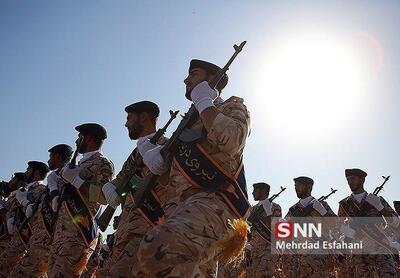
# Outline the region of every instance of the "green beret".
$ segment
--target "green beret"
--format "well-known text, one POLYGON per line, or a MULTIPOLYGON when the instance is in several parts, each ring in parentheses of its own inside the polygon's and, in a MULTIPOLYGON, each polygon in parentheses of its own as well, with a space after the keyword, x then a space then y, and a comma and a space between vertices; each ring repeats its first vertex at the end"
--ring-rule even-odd
POLYGON ((160 111, 158 105, 150 101, 141 101, 132 104, 124 108, 127 113, 135 113, 139 114, 143 112, 146 112, 150 114, 153 118, 157 118, 159 115, 160 111))
POLYGON ((28 166, 35 170, 38 170, 46 173, 49 172, 49 168, 48 168, 47 164, 39 161, 29 161, 28 164, 28 166))
POLYGON ((71 155, 73 151, 71 147, 69 145, 63 144, 58 144, 49 149, 48 152, 53 153, 57 153, 64 157, 67 157, 71 155))
POLYGON ((352 168, 354 169, 346 169, 345 171, 345 175, 346 177, 351 176, 356 176, 364 178, 367 176, 367 173, 362 170, 357 168, 352 168))
MULTIPOLYGON (((195 59, 194 59, 190 61, 189 72, 190 74, 190 71, 196 68, 201 68, 207 71, 209 74, 214 75, 221 69, 220 67, 216 65, 206 61, 195 59)), ((228 77, 226 73, 225 73, 218 84, 216 88, 219 92, 220 91, 225 88, 228 82, 228 77)))
POLYGON ((256 188, 264 188, 268 190, 270 190, 270 185, 266 183, 262 182, 257 183, 253 184, 253 187, 256 188))
POLYGON ((295 181, 293 182, 297 182, 308 185, 313 185, 314 183, 313 179, 310 178, 305 176, 301 176, 293 179, 295 181))
POLYGON ((96 137, 101 140, 106 139, 107 137, 107 133, 105 128, 99 124, 95 123, 86 123, 75 127, 75 131, 76 130, 84 135, 90 135, 96 137))

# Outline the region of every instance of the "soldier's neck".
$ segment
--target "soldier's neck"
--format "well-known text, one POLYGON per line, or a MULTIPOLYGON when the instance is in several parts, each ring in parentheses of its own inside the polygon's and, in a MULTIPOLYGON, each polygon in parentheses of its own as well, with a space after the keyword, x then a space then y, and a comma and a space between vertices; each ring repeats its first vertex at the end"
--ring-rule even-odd
POLYGON ((152 127, 144 127, 144 128, 141 134, 140 133, 140 137, 143 137, 156 132, 156 127, 154 126, 150 126, 152 127))
POLYGON ((364 188, 360 188, 352 192, 354 194, 359 194, 365 192, 364 188))

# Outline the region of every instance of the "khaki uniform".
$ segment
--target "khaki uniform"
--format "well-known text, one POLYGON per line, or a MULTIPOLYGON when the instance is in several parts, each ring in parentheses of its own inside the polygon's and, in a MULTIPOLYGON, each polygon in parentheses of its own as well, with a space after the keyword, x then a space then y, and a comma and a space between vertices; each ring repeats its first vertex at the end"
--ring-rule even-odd
POLYGON ((92 278, 97 277, 97 271, 99 270, 100 264, 100 251, 102 247, 102 243, 101 241, 102 239, 100 234, 99 236, 96 248, 89 260, 86 267, 86 271, 83 272, 81 276, 83 278, 92 278))
MULTIPOLYGON (((154 225, 143 217, 140 210, 134 209, 134 203, 131 192, 129 193, 126 199, 115 235, 115 239, 110 258, 107 260, 106 265, 99 273, 98 277, 130 277, 132 270, 136 268, 138 263, 136 253, 139 247, 141 241, 146 232, 150 230, 154 225)), ((128 181, 131 174, 131 170, 134 164, 134 160, 138 158, 139 154, 134 150, 128 158, 118 175, 112 182, 117 188, 122 188, 128 181)), ((166 186, 159 182, 154 189, 162 205, 164 205, 167 198, 166 195, 166 186)), ((147 167, 143 166, 139 175, 144 176, 149 173, 147 167)), ((162 143, 165 141, 160 141, 157 143, 162 143)))
MULTIPOLYGON (((345 259, 342 262, 340 270, 340 277, 375 277, 391 277, 397 277, 400 275, 397 271, 393 257, 387 254, 371 255, 356 255, 347 255, 345 259)), ((365 210, 363 214, 366 217, 382 217, 379 211, 371 205, 366 202, 364 197, 360 204, 351 195, 340 201, 338 215, 340 217, 349 217, 356 216, 354 211, 346 211, 345 207, 355 204, 359 208, 363 207, 365 210)), ((364 244, 369 244, 368 248, 371 250, 378 250, 382 247, 372 240, 365 237, 358 233, 356 233, 356 237, 360 237, 364 244)), ((380 198, 385 210, 392 213, 393 217, 397 217, 396 213, 389 205, 384 198, 380 197, 380 198)), ((362 247, 366 249, 366 246, 362 247)))
MULTIPOLYGON (((68 212, 65 201, 61 207, 58 218, 52 245, 50 249, 49 268, 48 273, 49 277, 78 277, 84 269, 91 255, 95 249, 97 243, 97 239, 93 240, 89 246, 86 246, 79 229, 75 224, 68 212)), ((106 203, 101 191, 102 185, 111 180, 114 172, 113 164, 99 152, 96 152, 86 159, 82 158, 78 165, 80 179, 86 180, 83 186, 79 191, 81 196, 88 206, 92 215, 96 215, 101 204, 106 203)), ((60 180, 61 186, 64 180, 60 180)))
MULTIPOLYGON (((276 274, 276 267, 278 263, 279 255, 271 254, 271 242, 266 241, 255 229, 251 229, 251 238, 250 242, 251 248, 251 256, 250 265, 246 269, 246 275, 249 277, 264 277, 274 277, 276 274)), ((271 226, 272 217, 282 217, 282 213, 281 208, 278 204, 272 202, 272 215, 268 217, 265 212, 261 215, 260 219, 267 227, 271 226)), ((252 213, 260 204, 260 203, 252 208, 252 213)))
MULTIPOLYGON (((19 277, 23 278, 28 277, 47 277, 46 273, 48 266, 48 262, 49 242, 50 238, 47 232, 42 219, 42 215, 40 211, 40 205, 38 211, 30 217, 29 223, 31 227, 31 237, 30 237, 26 255, 22 258, 21 262, 15 267, 9 277, 19 277)), ((28 198, 33 204, 40 196, 43 200, 44 195, 40 195, 47 189, 45 185, 40 183, 35 187, 28 190, 28 198)))
MULTIPOLYGON (((311 278, 328 277, 333 276, 329 269, 332 260, 332 256, 328 255, 321 255, 317 254, 313 255, 303 254, 283 254, 282 257, 283 271, 286 277, 291 278, 311 278)), ((290 208, 288 213, 285 217, 287 220, 294 216, 290 210, 298 210, 302 211, 304 208, 302 204, 298 202, 290 208)), ((329 217, 336 216, 335 214, 326 202, 322 201, 321 203, 328 212, 323 217, 329 217)), ((301 215, 301 217, 321 217, 320 213, 313 208, 307 215, 301 215)))
MULTIPOLYGON (((27 247, 20 237, 17 231, 19 227, 15 227, 15 231, 11 238, 7 247, 0 256, 0 274, 7 277, 18 263, 19 263, 26 253, 27 247)), ((13 216, 16 221, 16 210, 20 205, 16 198, 15 199, 15 194, 11 194, 8 202, 9 208, 7 215, 7 219, 13 216)), ((36 192, 36 187, 43 191, 44 185, 40 182, 35 182, 27 185, 28 195, 28 199, 33 197, 32 196, 31 192, 36 192)), ((33 201, 32 199, 29 200, 33 201)))
MULTIPOLYGON (((215 244, 223 238, 229 228, 228 221, 238 218, 215 190, 208 190, 202 187, 195 189, 180 171, 178 165, 173 162, 171 167, 168 186, 168 196, 173 196, 168 200, 169 204, 177 204, 176 208, 162 225, 158 225, 148 232, 142 241, 138 252, 139 268, 135 273, 141 277, 192 277, 198 275, 202 277, 215 277, 217 272, 217 262, 216 255, 222 251, 215 244)), ((199 143, 204 150, 227 172, 234 175, 240 165, 243 151, 249 131, 250 117, 242 99, 236 97, 232 97, 223 103, 219 97, 215 103, 217 109, 221 112, 215 119, 210 131, 199 143)), ((192 127, 204 127, 200 119, 192 127)))

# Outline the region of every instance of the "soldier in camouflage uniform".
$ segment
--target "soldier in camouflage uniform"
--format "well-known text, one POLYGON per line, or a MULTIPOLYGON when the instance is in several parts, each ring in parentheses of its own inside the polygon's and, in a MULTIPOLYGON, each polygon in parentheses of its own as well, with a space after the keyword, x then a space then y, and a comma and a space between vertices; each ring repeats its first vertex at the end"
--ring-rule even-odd
MULTIPOLYGON (((10 276, 11 277, 47 277, 49 247, 52 231, 48 228, 52 225, 47 224, 47 228, 45 222, 47 217, 43 214, 42 208, 45 206, 52 212, 50 201, 47 197, 49 193, 47 191, 43 194, 42 194, 46 188, 38 188, 30 199, 35 201, 41 198, 39 207, 37 209, 30 217, 29 223, 32 228, 32 234, 29 240, 27 252, 19 264, 15 267, 10 276)), ((48 162, 49 168, 52 171, 47 178, 47 188, 52 187, 59 179, 57 172, 62 167, 69 161, 72 153, 72 148, 69 146, 64 144, 60 144, 49 149, 49 155, 50 157, 48 162)), ((49 218, 47 223, 50 223, 49 218)))
POLYGON ((102 185, 111 180, 114 170, 112 162, 103 155, 100 150, 103 142, 107 137, 106 130, 101 125, 93 123, 79 125, 75 128, 79 133, 79 137, 77 141, 78 150, 83 156, 76 167, 65 166, 61 171, 61 177, 59 185, 63 192, 61 196, 61 206, 58 217, 52 245, 50 249, 49 266, 48 277, 79 277, 85 268, 87 263, 97 244, 98 231, 94 221, 101 204, 105 204, 105 200, 101 190, 102 185))
MULTIPOLYGON (((360 169, 345 169, 345 175, 352 194, 339 202, 339 206, 338 217, 347 217, 351 220, 352 217, 380 217, 384 216, 389 225, 395 230, 399 227, 399 219, 397 214, 390 206, 383 197, 366 192, 364 188, 364 184, 367 173, 360 169)), ((388 254, 371 255, 367 254, 360 255, 354 254, 347 257, 341 269, 341 277, 398 277, 398 275, 392 255, 388 254)), ((363 241, 363 248, 367 248, 376 251, 387 249, 384 245, 380 244, 370 236, 366 236, 357 229, 358 227, 353 228, 347 225, 343 225, 341 230, 346 238, 359 239, 363 241)))
MULTIPOLYGON (((15 197, 19 207, 14 207, 9 219, 9 223, 14 222, 15 227, 13 227, 15 231, 9 244, 0 256, 0 274, 7 277, 15 274, 13 270, 18 264, 23 257, 25 255, 29 238, 28 232, 25 228, 19 232, 20 227, 19 226, 24 219, 20 217, 22 213, 27 218, 31 218, 33 211, 33 205, 39 196, 46 188, 43 181, 46 175, 49 170, 47 165, 45 163, 37 161, 30 161, 26 172, 25 173, 25 179, 27 183, 26 188, 17 190, 15 194, 15 197), (16 209, 19 209, 18 214, 16 209), (21 239, 25 237, 25 240, 21 239)), ((32 232, 34 232, 35 227, 31 225, 32 232)))
POLYGON ((3 188, 2 195, 6 198, 0 205, 1 232, 0 235, 0 254, 5 250, 8 245, 12 235, 13 231, 13 227, 8 219, 9 219, 11 212, 11 208, 15 206, 16 202, 15 196, 16 190, 25 185, 24 176, 24 172, 16 172, 11 179, 7 185, 7 188, 3 188), (7 228, 7 223, 10 223, 8 226, 10 227, 11 231, 7 228))
MULTIPOLYGON (((331 274, 329 269, 332 258, 330 255, 320 255, 298 254, 286 254, 282 255, 283 271, 286 277, 290 278, 294 277, 298 278, 299 277, 329 277, 331 274)), ((331 217, 336 216, 328 204, 324 201, 321 202, 314 198, 311 194, 314 182, 311 178, 303 176, 294 179, 297 197, 301 200, 291 207, 284 219, 289 220, 294 217, 331 217)))
MULTIPOLYGON (((251 244, 251 262, 248 268, 246 268, 246 275, 249 277, 273 277, 277 275, 276 267, 280 256, 271 253, 271 238, 270 240, 271 230, 259 231, 263 226, 253 225, 252 224, 250 246, 251 244), (270 237, 265 238, 267 234, 270 237)), ((252 206, 251 214, 258 214, 253 221, 262 221, 269 230, 271 226, 271 217, 282 217, 281 207, 277 204, 268 200, 268 198, 270 191, 270 186, 266 183, 257 183, 252 186, 254 187, 253 194, 254 200, 259 201, 259 203, 253 207, 252 206), (262 213, 259 215, 261 207, 263 208, 262 213)), ((249 219, 253 219, 250 215, 249 219)))
MULTIPOLYGON (((145 214, 142 208, 135 208, 132 194, 128 193, 120 216, 118 228, 115 234, 115 239, 111 255, 107 262, 105 267, 99 272, 99 277, 130 277, 132 271, 137 265, 137 259, 136 252, 145 233, 157 224, 150 220, 145 214)), ((148 101, 142 101, 126 106, 125 111, 128 113, 126 125, 131 140, 137 140, 137 147, 133 150, 115 179, 103 186, 103 191, 107 201, 111 206, 116 207, 120 202, 120 198, 115 190, 124 188, 129 181, 132 174, 132 170, 136 160, 140 159, 141 153, 145 152, 147 141, 156 133, 156 124, 159 114, 159 108, 155 103, 148 101)), ((166 185, 159 182, 156 186, 153 193, 157 198, 163 209, 166 198, 165 189, 166 185)), ((149 170, 142 164, 136 174, 140 177, 145 176, 149 170)), ((162 144, 166 138, 161 138, 158 143, 162 144)), ((157 221, 163 221, 164 215, 159 215, 162 217, 157 221)), ((155 147, 151 143, 151 147, 155 147)))
MULTIPOLYGON (((243 216, 234 205, 242 205, 248 213, 249 206, 245 189, 231 181, 240 175, 243 149, 249 132, 250 117, 242 98, 232 97, 225 101, 218 97, 218 92, 210 87, 208 83, 220 68, 213 64, 199 60, 191 60, 188 77, 184 81, 186 85, 186 97, 192 101, 199 114, 199 118, 192 126, 193 130, 203 130, 201 137, 197 137, 196 144, 192 142, 181 142, 169 168, 160 154, 161 147, 148 150, 144 155, 144 161, 154 174, 160 174, 170 170, 168 189, 175 193, 169 202, 178 204, 176 208, 163 224, 156 226, 146 234, 140 245, 138 253, 139 267, 135 274, 140 277, 192 277, 198 275, 208 277, 215 277, 218 258, 221 253, 228 250, 222 240, 229 240, 233 234, 239 240, 235 243, 241 246, 245 244, 247 228, 239 235, 236 230, 230 228, 228 220, 233 220, 243 216), (218 170, 224 173, 225 183, 208 184, 214 181, 215 175, 205 175, 204 171, 207 166, 213 167, 213 173, 218 174, 218 170), (235 194, 236 204, 229 203, 228 193, 235 194), (194 174, 189 176, 187 171, 198 171, 194 174), (192 158, 194 147, 198 154, 192 158), (205 182, 194 181, 200 178, 205 182)), ((225 86, 228 80, 226 74, 216 89, 220 92, 225 86)))
POLYGON ((98 269, 99 271, 100 263, 100 253, 102 246, 102 234, 99 234, 97 245, 87 264, 86 269, 87 270, 83 272, 81 276, 83 278, 91 278, 98 277, 97 274, 98 269))

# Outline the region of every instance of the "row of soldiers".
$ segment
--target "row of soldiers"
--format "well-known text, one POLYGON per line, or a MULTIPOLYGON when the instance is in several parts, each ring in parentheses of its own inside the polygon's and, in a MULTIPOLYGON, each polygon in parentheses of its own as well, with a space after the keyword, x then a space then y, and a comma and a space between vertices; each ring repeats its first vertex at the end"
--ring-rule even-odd
MULTIPOLYGON (((345 169, 345 175, 352 194, 340 201, 338 213, 334 213, 326 201, 326 196, 317 199, 312 196, 313 179, 305 176, 294 178, 294 186, 299 201, 290 207, 284 219, 289 221, 298 217, 323 218, 327 217, 331 218, 341 217, 339 221, 333 221, 333 229, 337 229, 338 235, 344 240, 360 240, 366 242, 369 249, 375 251, 376 255, 344 253, 339 253, 326 255, 301 253, 302 252, 280 253, 272 243, 271 239, 274 235, 272 221, 273 217, 282 218, 281 207, 269 197, 270 185, 262 182, 254 184, 253 197, 259 203, 252 207, 248 220, 251 221, 251 235, 242 263, 233 267, 229 266, 222 269, 225 277, 238 277, 244 273, 249 277, 399 277, 399 262, 400 238, 398 233, 399 225, 400 201, 394 201, 394 211, 383 197, 365 191, 364 184, 367 173, 360 169, 345 169), (355 217, 383 217, 388 225, 387 232, 380 235, 387 240, 381 238, 377 240, 373 238, 368 234, 362 234, 357 226, 352 226, 342 222, 343 218, 350 220, 355 217), (393 230, 398 232, 393 234, 393 230)), ((286 188, 280 188, 282 192, 286 188)))
MULTIPOLYGON (((49 149, 49 160, 47 164, 39 161, 30 161, 25 173, 15 175, 7 185, 7 201, 1 206, 4 234, 1 241, 0 277, 80 277, 85 271, 98 244, 98 233, 97 220, 103 216, 101 205, 114 209, 121 205, 122 209, 111 254, 104 266, 96 272, 97 277, 216 277, 219 269, 228 276, 230 262, 235 262, 245 250, 249 228, 246 220, 251 210, 247 194, 242 155, 250 129, 250 116, 242 98, 231 97, 225 101, 219 96, 228 82, 228 75, 217 65, 201 60, 191 60, 186 80, 186 98, 192 102, 191 111, 195 112, 177 137, 166 138, 157 133, 157 121, 160 111, 155 103, 148 101, 136 102, 126 107, 127 119, 125 124, 131 140, 136 140, 136 146, 114 178, 114 165, 100 150, 107 137, 106 129, 98 123, 87 123, 77 126, 76 154, 83 154, 77 165, 70 146, 61 143, 49 149), (42 182, 47 174, 47 186, 42 182)), ((312 203, 313 212, 324 216, 334 214, 325 203, 316 201, 311 195, 312 180, 306 177, 295 179, 296 192, 301 200, 291 211, 305 207, 312 203)), ((272 260, 263 257, 268 248, 260 243, 256 231, 250 240, 253 266, 247 272, 257 277, 272 277, 272 260)), ((390 208, 381 197, 374 197, 355 186, 350 188, 354 194, 343 202, 353 202, 355 209, 358 201, 370 203, 369 210, 386 215, 390 208)), ((281 215, 280 208, 265 197, 259 205, 265 209, 266 217, 281 215)), ((299 267, 300 259, 297 266, 286 272, 287 277, 299 276, 305 269, 299 267)), ((351 186, 353 178, 363 184, 363 178, 353 170, 352 174, 346 175, 351 186)), ((312 277, 320 277, 318 266, 309 269, 318 273, 312 277)), ((255 193, 255 198, 261 200, 261 193, 255 193)), ((283 266, 293 264, 294 260, 290 261, 283 266)))

